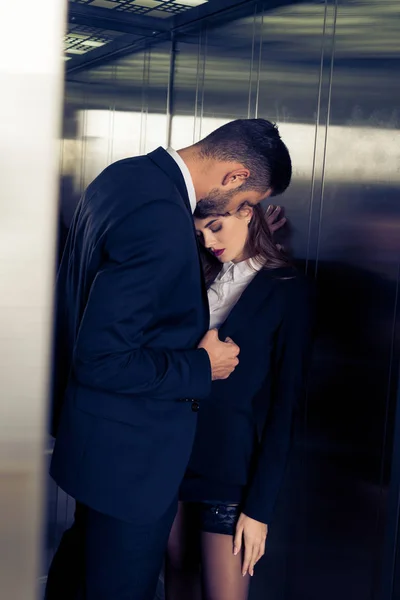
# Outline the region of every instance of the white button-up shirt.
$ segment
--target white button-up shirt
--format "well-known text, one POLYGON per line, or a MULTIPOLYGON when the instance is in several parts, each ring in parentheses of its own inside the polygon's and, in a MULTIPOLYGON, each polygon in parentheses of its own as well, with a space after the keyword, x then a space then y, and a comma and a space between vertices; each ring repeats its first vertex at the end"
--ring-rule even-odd
POLYGON ((167 150, 168 154, 173 158, 179 167, 185 181, 191 208, 193 214, 195 210, 197 203, 194 185, 190 172, 186 164, 178 153, 173 149, 169 147, 167 150))
POLYGON ((237 263, 225 263, 217 277, 208 290, 208 297, 210 309, 210 329, 219 328, 226 319, 246 288, 263 266, 257 261, 250 259, 237 263))

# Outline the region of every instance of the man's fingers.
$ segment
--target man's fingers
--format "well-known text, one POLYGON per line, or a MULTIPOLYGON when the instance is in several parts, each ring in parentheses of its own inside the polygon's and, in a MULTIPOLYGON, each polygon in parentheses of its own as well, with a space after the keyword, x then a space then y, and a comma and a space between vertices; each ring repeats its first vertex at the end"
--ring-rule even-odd
POLYGON ((240 349, 234 341, 229 337, 228 336, 225 340, 225 344, 226 343, 233 345, 235 350, 235 356, 236 356, 240 353, 240 349))

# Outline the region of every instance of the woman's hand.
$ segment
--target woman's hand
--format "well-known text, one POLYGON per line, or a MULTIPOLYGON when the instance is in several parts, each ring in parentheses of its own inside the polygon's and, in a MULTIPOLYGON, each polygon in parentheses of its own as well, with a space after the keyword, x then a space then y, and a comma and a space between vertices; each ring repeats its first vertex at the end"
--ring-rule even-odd
POLYGON ((234 554, 237 555, 240 551, 244 542, 244 553, 243 568, 242 572, 244 577, 249 572, 250 576, 254 576, 254 566, 265 553, 265 547, 268 531, 268 526, 247 516, 241 512, 236 528, 234 540, 234 554))
POLYGON ((279 218, 282 212, 282 208, 279 206, 269 205, 265 213, 265 218, 269 229, 272 236, 277 230, 282 228, 286 222, 286 217, 279 218))

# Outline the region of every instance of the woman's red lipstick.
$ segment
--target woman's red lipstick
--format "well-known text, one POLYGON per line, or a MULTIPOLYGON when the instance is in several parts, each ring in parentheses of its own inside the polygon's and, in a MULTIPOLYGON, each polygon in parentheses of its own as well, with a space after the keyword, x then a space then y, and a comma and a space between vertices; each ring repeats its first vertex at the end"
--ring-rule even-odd
POLYGON ((213 250, 213 254, 217 257, 220 257, 225 251, 225 249, 221 249, 219 250, 213 250))

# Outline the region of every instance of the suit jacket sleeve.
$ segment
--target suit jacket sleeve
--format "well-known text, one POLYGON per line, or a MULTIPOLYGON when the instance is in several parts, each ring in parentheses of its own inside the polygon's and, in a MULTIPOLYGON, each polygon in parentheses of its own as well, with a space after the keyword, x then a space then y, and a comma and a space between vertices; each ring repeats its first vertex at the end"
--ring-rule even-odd
MULTIPOLYGON (((177 350, 143 345, 143 332, 162 325, 157 319, 158 310, 162 302, 174 302, 174 285, 178 278, 188 277, 188 287, 190 282, 184 258, 193 235, 185 208, 168 201, 158 201, 143 206, 133 212, 117 227, 107 232, 106 249, 106 259, 102 268, 97 274, 93 283, 78 333, 73 360, 73 371, 78 381, 83 385, 111 392, 130 395, 148 395, 159 399, 204 398, 209 394, 211 383, 211 369, 207 352, 197 349, 177 350)), ((178 314, 175 327, 180 327, 178 314)))
MULTIPOLYGON (((274 363, 271 368, 272 385, 271 404, 261 438, 255 470, 247 492, 243 512, 248 516, 266 524, 270 523, 285 470, 291 439, 293 416, 294 410, 304 390, 307 371, 311 352, 314 306, 312 290, 306 281, 296 279, 282 281, 284 296, 283 301, 284 310, 283 317, 277 334, 274 363)), ((260 393, 267 395, 264 388, 260 393)))

